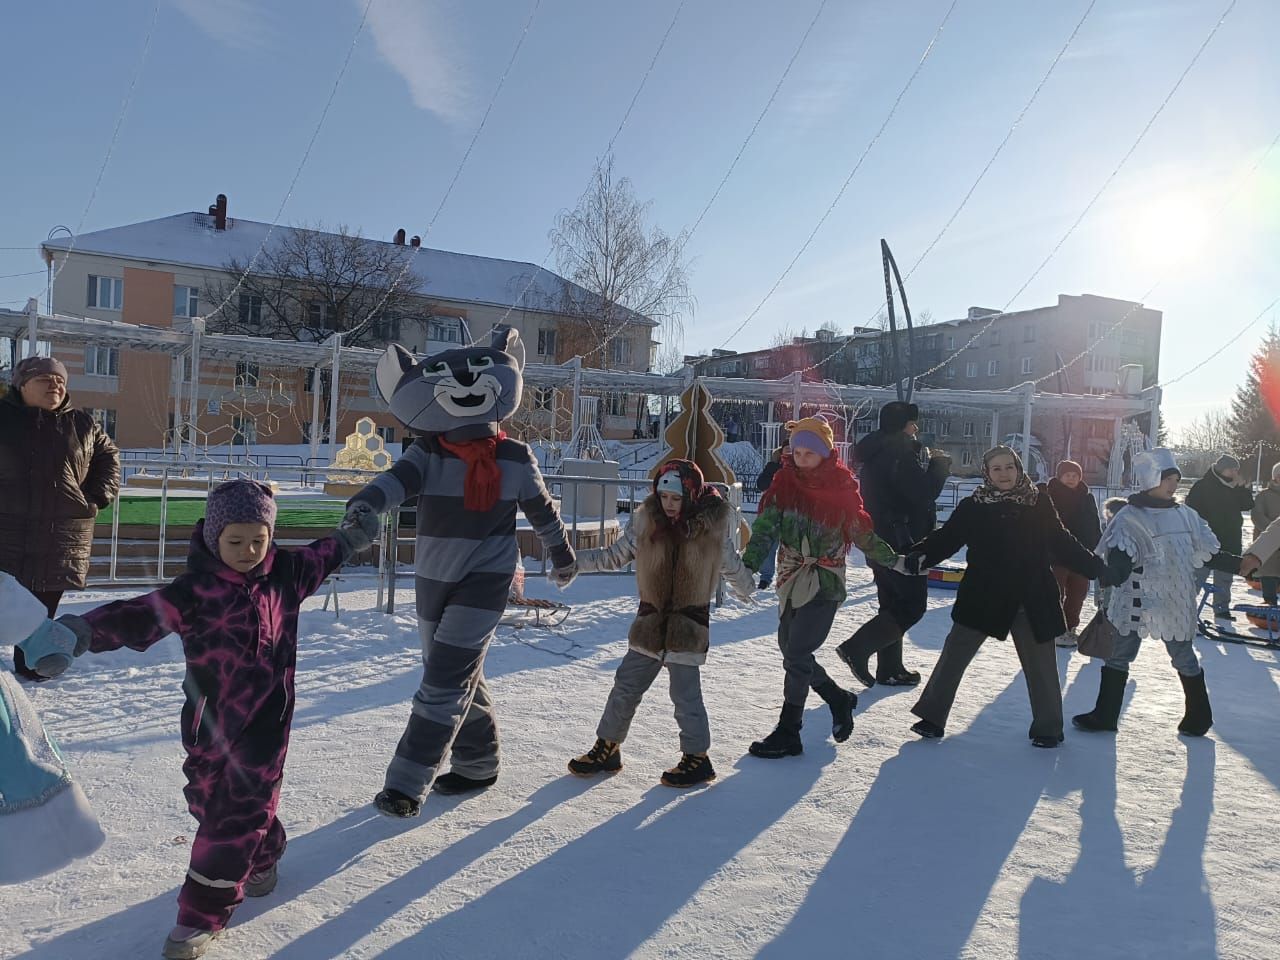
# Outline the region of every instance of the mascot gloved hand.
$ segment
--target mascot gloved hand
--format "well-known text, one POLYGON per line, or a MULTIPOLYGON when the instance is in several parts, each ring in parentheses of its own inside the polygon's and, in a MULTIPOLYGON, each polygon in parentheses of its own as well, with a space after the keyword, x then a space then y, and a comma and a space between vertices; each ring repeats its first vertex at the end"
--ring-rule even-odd
POLYGON ((346 542, 353 554, 360 554, 369 549, 380 533, 381 522, 377 514, 367 503, 359 502, 350 505, 343 519, 336 530, 335 535, 346 542))

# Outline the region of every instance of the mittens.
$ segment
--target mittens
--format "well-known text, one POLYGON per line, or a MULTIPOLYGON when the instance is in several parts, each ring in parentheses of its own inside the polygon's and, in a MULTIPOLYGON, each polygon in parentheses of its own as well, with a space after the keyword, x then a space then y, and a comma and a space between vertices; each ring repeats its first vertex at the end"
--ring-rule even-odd
POLYGON ((58 621, 46 620, 33 634, 15 646, 15 665, 20 675, 28 679, 43 681, 60 675, 70 666, 72 659, 87 650, 92 633, 86 622, 77 617, 65 617, 58 621), (86 634, 82 639, 78 630, 62 620, 76 621, 86 634))
POLYGON ((916 552, 898 556, 892 568, 896 572, 910 576, 922 576, 924 554, 916 552))
POLYGON ((359 501, 349 505, 345 516, 339 525, 336 535, 345 542, 352 554, 358 554, 367 551, 380 532, 381 520, 369 504, 359 501))
POLYGON ((560 589, 564 589, 576 578, 578 571, 575 554, 572 547, 565 543, 550 549, 551 569, 548 573, 548 580, 560 589))

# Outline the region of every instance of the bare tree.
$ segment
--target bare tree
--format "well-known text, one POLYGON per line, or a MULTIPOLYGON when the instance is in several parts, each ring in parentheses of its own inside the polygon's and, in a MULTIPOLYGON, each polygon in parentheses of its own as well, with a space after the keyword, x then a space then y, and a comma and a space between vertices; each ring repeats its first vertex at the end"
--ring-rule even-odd
POLYGON ((612 348, 614 341, 621 339, 628 324, 650 320, 659 322, 663 343, 678 344, 682 341, 684 318, 692 312, 695 303, 689 287, 689 267, 683 256, 685 231, 674 238, 647 222, 651 204, 639 202, 629 179, 616 176, 611 155, 597 163, 590 184, 573 209, 560 212, 550 233, 559 272, 568 282, 561 283, 553 302, 545 304, 547 311, 567 318, 565 344, 570 355, 584 355, 591 365, 606 368, 618 362, 627 363, 626 348, 612 348))
POLYGON ((1233 426, 1230 411, 1224 407, 1206 411, 1183 428, 1178 438, 1178 446, 1192 450, 1216 452, 1229 450, 1232 446, 1233 426))
POLYGON ((407 264, 415 248, 369 240, 341 225, 331 232, 318 224, 279 231, 280 243, 268 246, 252 264, 233 258, 224 264, 225 275, 208 283, 201 295, 212 305, 228 301, 210 325, 218 332, 315 342, 322 341, 334 332, 343 332, 345 345, 368 346, 399 338, 398 323, 405 314, 423 318, 419 281, 407 264))

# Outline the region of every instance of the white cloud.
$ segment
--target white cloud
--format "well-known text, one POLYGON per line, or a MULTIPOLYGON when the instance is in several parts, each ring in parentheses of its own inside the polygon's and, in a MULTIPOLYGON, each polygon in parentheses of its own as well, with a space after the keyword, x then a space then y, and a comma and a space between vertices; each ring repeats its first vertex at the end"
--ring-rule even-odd
MULTIPOLYGON (((459 120, 468 112, 469 104, 467 85, 459 59, 454 54, 457 45, 451 38, 442 5, 424 0, 374 0, 369 12, 367 28, 373 37, 379 54, 404 81, 416 106, 451 121, 459 120)), ((355 0, 357 7, 363 10, 366 0, 355 0)))
POLYGON ((267 15, 254 0, 173 0, 174 6, 191 20, 211 38, 232 48, 243 50, 257 49, 269 45, 274 30, 267 15))

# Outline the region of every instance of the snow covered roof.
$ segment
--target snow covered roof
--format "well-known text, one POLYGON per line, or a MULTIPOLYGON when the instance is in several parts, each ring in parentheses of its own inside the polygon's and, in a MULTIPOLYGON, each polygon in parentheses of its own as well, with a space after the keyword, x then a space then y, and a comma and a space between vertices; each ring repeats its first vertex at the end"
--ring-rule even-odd
MULTIPOLYGON (((230 217, 224 230, 215 229, 213 215, 189 212, 82 234, 74 240, 74 252, 221 271, 230 260, 247 265, 263 248, 276 251, 298 228, 230 217)), ((535 264, 400 244, 405 256, 410 258, 410 273, 420 281, 423 295, 444 300, 557 312, 552 305, 561 300, 563 278, 535 264)), ((41 244, 51 254, 72 249, 72 238, 60 237, 41 244)), ((657 322, 635 313, 630 321, 656 327, 657 322)), ((594 295, 572 284, 577 298, 590 298, 594 295)), ((365 243, 395 246, 388 241, 365 239, 365 243)))

